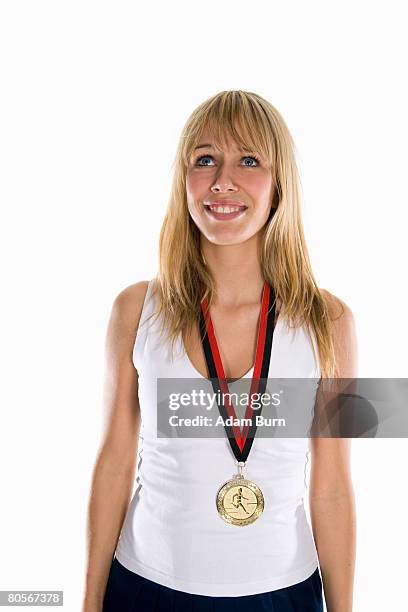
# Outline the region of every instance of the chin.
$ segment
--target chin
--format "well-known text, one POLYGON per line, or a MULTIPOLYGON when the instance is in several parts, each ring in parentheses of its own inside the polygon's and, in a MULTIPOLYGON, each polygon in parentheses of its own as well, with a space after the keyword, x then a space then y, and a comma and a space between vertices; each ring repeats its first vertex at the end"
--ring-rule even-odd
POLYGON ((233 245, 240 244, 248 240, 251 236, 240 234, 229 234, 225 231, 222 235, 217 233, 216 235, 214 234, 206 233, 204 234, 207 240, 211 243, 220 246, 233 245))

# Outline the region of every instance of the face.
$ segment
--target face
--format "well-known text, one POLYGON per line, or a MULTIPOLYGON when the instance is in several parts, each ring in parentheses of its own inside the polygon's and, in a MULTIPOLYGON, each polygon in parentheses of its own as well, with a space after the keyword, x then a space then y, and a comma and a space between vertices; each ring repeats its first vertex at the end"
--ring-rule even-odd
POLYGON ((215 149, 209 133, 205 131, 191 157, 186 177, 187 202, 190 215, 204 237, 213 243, 221 245, 236 244, 247 240, 259 231, 267 221, 271 208, 273 192, 273 183, 270 169, 266 160, 257 153, 239 149, 235 141, 229 139, 225 149, 215 149))

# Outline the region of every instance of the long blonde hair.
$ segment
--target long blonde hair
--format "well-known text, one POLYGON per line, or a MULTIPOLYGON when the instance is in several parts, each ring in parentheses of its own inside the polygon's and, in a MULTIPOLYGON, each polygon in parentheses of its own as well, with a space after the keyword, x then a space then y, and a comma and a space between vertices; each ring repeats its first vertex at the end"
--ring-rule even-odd
POLYGON ((215 290, 214 280, 201 252, 199 231, 189 214, 186 195, 186 174, 193 150, 198 143, 204 128, 208 129, 217 147, 224 145, 226 135, 231 136, 239 145, 259 153, 269 161, 273 182, 275 187, 270 217, 262 230, 260 264, 264 279, 275 289, 276 304, 284 307, 281 314, 289 326, 304 325, 310 340, 312 331, 316 340, 322 378, 337 376, 337 368, 328 305, 314 279, 305 240, 301 215, 299 177, 295 157, 295 145, 284 120, 272 104, 253 92, 232 90, 218 93, 199 105, 189 117, 183 128, 173 165, 174 171, 171 192, 159 240, 159 270, 152 290, 157 299, 156 317, 161 317, 162 327, 173 349, 176 339, 198 322, 200 302, 206 296, 211 307, 215 290))

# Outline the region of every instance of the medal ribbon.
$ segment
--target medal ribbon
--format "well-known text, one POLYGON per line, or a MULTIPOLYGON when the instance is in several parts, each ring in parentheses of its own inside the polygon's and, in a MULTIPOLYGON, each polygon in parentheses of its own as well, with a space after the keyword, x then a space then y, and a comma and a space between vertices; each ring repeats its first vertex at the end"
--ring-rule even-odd
MULTIPOLYGON (((257 426, 253 418, 253 394, 258 393, 263 394, 266 388, 271 354, 275 315, 275 293, 272 287, 265 281, 263 289, 260 319, 257 340, 254 369, 249 396, 250 400, 245 413, 245 419, 251 419, 251 425, 245 425, 242 434, 240 428, 236 425, 223 424, 234 455, 238 461, 246 461, 250 451, 256 434, 257 426)), ((225 422, 227 417, 237 418, 234 408, 230 401, 228 387, 209 311, 207 297, 201 301, 200 316, 200 333, 208 371, 216 397, 220 390, 225 395, 226 407, 222 401, 217 403, 220 414, 225 422)), ((257 413, 262 414, 262 404, 257 413)))

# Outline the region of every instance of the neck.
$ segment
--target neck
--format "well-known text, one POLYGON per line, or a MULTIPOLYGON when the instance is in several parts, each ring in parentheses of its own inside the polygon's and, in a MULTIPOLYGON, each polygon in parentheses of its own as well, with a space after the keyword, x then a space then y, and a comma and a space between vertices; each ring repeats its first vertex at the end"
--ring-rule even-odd
POLYGON ((259 234, 256 234, 248 240, 242 243, 234 245, 215 245, 202 236, 201 241, 201 247, 206 263, 214 278, 216 287, 216 293, 213 305, 228 308, 235 308, 241 305, 260 301, 264 284, 259 258, 259 234))

